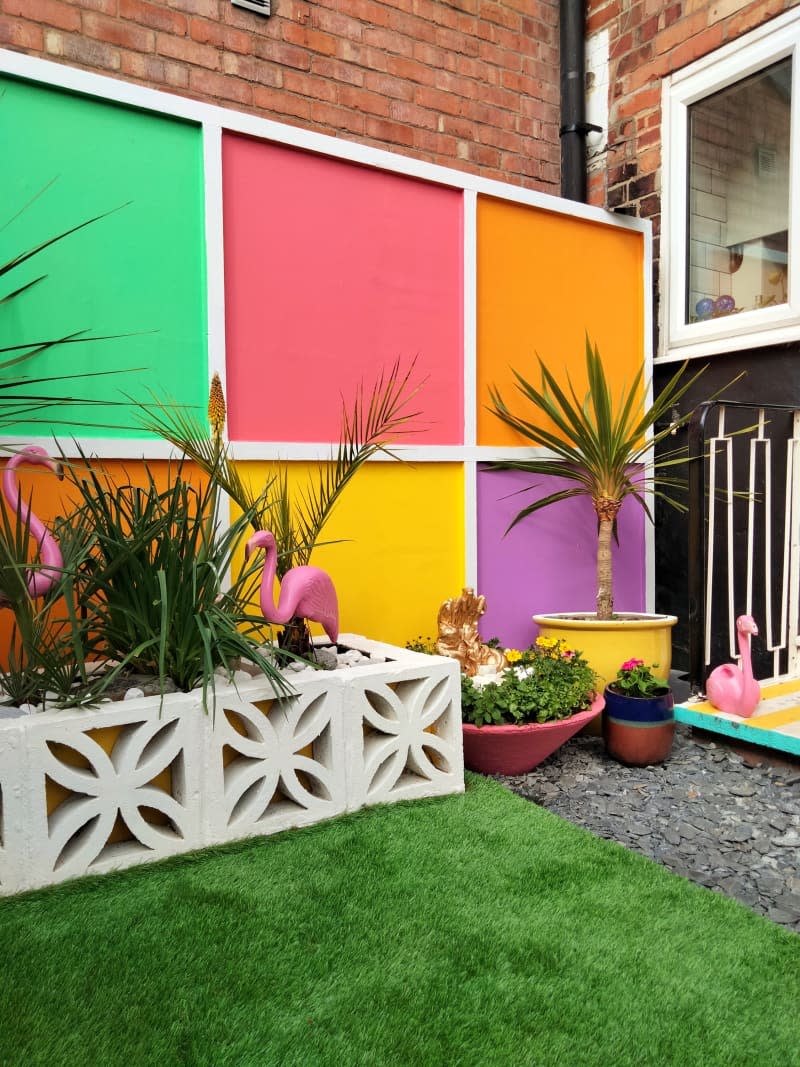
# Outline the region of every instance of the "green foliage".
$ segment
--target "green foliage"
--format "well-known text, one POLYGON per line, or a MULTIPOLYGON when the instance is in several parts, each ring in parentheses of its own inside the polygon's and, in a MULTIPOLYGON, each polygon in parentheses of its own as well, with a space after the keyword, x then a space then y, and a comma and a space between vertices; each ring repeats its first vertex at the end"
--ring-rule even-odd
POLYGON ((228 588, 222 587, 237 548, 250 530, 253 514, 249 510, 224 529, 215 522, 216 484, 212 478, 198 490, 185 479, 181 462, 167 477, 168 487, 160 491, 147 465, 145 487, 117 483, 89 466, 67 465, 67 476, 80 493, 80 503, 70 523, 86 547, 75 577, 76 626, 87 655, 118 663, 122 668, 170 679, 185 692, 202 685, 204 700, 214 685, 215 670, 221 667, 231 677, 241 657, 252 663, 284 694, 290 688, 261 647, 271 633, 260 614, 251 614, 247 604, 259 585, 260 569, 256 563, 232 575, 228 588))
POLYGON ((64 565, 47 594, 33 601, 27 590, 27 574, 41 568, 36 561, 24 562, 34 555, 29 520, 23 521, 17 513, 10 514, 5 498, 0 495, 0 593, 4 606, 12 611, 14 617, 6 658, 7 666, 0 665, 0 685, 13 704, 33 703, 70 704, 95 699, 101 687, 101 673, 91 676, 86 661, 85 649, 66 604, 74 604, 73 575, 82 562, 85 546, 74 537, 70 526, 64 525, 60 544, 64 565))
POLYGON ((403 373, 397 361, 388 372, 381 371, 369 395, 360 385, 350 411, 343 403, 340 444, 329 463, 320 463, 305 485, 295 493, 291 490, 285 470, 272 477, 258 496, 242 481, 227 447, 210 438, 205 423, 178 407, 154 401, 152 406, 142 409, 142 427, 166 439, 217 481, 219 485, 242 510, 250 514, 254 529, 270 529, 275 536, 278 548, 278 576, 282 577, 293 566, 306 565, 339 498, 362 465, 379 454, 392 455, 388 444, 410 431, 410 425, 420 414, 408 408, 423 383, 413 384, 414 363, 403 373))
MULTIPOLYGON (((650 698, 668 692, 669 688, 663 679, 654 676, 651 668, 647 667, 642 659, 629 659, 622 664, 615 678, 609 683, 614 690, 624 695, 632 697, 650 698)), ((659 664, 653 664, 652 668, 657 668, 659 664)))
MULTIPOLYGON (((83 646, 69 614, 72 603, 72 576, 78 561, 71 551, 81 552, 67 528, 62 529, 65 566, 50 592, 40 600, 32 601, 27 593, 26 574, 37 569, 29 522, 10 515, 5 500, 0 497, 0 604, 15 613, 5 667, 0 664, 0 682, 7 697, 16 703, 39 702, 49 692, 51 700, 64 703, 94 699, 102 687, 101 673, 90 679, 87 673, 83 646), (65 615, 62 605, 64 596, 69 606, 65 615)), ((0 430, 6 434, 21 422, 42 421, 50 431, 54 425, 77 425, 62 414, 76 403, 105 408, 116 406, 114 401, 70 395, 68 382, 97 378, 111 372, 34 376, 36 358, 54 348, 69 352, 69 345, 78 342, 111 340, 107 337, 87 336, 87 330, 8 345, 5 332, 16 301, 47 281, 46 273, 31 277, 31 268, 42 252, 113 213, 105 212, 0 260, 0 430)), ((1 231, 22 215, 52 185, 52 181, 2 226, 1 231)))
POLYGON ((498 681, 462 676, 462 720, 477 726, 507 724, 540 723, 562 719, 590 706, 594 693, 596 679, 594 673, 580 653, 565 648, 560 640, 541 638, 527 650, 510 655, 511 665, 503 671, 498 681))
POLYGON ((213 695, 217 671, 231 677, 243 660, 266 676, 279 696, 292 690, 263 647, 272 634, 260 613, 249 608, 261 579, 259 562, 232 572, 234 553, 251 531, 252 513, 245 513, 224 529, 216 521, 216 483, 212 480, 197 489, 184 477, 182 462, 168 473, 166 489, 160 489, 145 463, 145 485, 119 484, 83 459, 82 463, 63 462, 67 478, 78 491, 79 502, 72 512, 56 521, 54 532, 64 558, 64 567, 46 596, 33 602, 26 591, 25 573, 37 564, 18 564, 28 556, 29 528, 0 504, 0 584, 15 615, 6 669, 0 669, 0 680, 10 701, 65 706, 96 702, 120 676, 130 672, 145 674, 170 681, 183 692, 202 687, 204 707, 213 695))
POLYGON ((405 645, 406 649, 420 653, 431 655, 439 655, 435 641, 432 637, 420 635, 417 638, 407 641, 405 645))

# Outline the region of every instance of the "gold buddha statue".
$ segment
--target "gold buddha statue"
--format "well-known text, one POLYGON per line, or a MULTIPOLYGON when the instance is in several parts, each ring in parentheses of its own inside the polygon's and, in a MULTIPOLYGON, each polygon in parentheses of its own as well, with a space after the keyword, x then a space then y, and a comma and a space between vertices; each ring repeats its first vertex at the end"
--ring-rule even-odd
POLYGON ((437 650, 439 654, 457 659, 461 665, 462 672, 470 677, 476 675, 481 667, 493 667, 496 672, 508 665, 503 652, 482 642, 478 629, 478 623, 486 608, 485 596, 476 595, 472 587, 465 587, 461 596, 444 601, 439 610, 437 650))

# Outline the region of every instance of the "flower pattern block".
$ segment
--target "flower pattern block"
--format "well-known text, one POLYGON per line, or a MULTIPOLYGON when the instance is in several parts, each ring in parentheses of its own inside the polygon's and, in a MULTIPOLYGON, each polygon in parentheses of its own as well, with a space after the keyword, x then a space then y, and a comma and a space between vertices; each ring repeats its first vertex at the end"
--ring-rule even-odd
POLYGON ((47 777, 68 791, 69 796, 58 805, 48 818, 48 839, 44 859, 47 869, 64 877, 83 872, 105 856, 110 836, 119 815, 132 835, 132 842, 117 846, 118 851, 162 854, 182 850, 189 815, 183 801, 184 783, 182 754, 186 743, 187 720, 175 718, 170 721, 156 720, 132 723, 123 727, 109 754, 89 733, 73 729, 53 728, 43 740, 42 768, 47 777), (151 809, 165 816, 165 825, 156 825, 143 817, 141 808, 151 809), (170 771, 171 793, 155 784, 154 780, 166 770, 170 771), (70 749, 74 754, 68 761, 65 757, 70 749))
POLYGON ((333 731, 330 700, 325 693, 318 692, 265 704, 266 710, 245 701, 226 704, 222 712, 218 711, 215 729, 218 745, 232 751, 233 757, 223 769, 224 793, 223 813, 225 826, 243 835, 262 831, 273 822, 288 826, 327 817, 344 810, 344 784, 342 766, 340 730, 333 731), (339 747, 338 759, 334 758, 334 750, 339 747))
POLYGON ((446 783, 452 792, 452 777, 463 770, 460 724, 457 703, 458 691, 451 678, 432 675, 391 684, 382 684, 362 690, 363 756, 361 775, 362 802, 371 803, 394 799, 399 792, 410 796, 436 794, 446 783))

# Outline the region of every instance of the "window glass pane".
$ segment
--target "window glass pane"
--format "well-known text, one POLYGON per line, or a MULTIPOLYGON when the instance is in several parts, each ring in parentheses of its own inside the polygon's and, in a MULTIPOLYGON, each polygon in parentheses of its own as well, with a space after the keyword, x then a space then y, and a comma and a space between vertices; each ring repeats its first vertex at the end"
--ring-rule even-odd
POLYGON ((787 302, 788 270, 789 168, 791 89, 791 61, 790 57, 689 107, 689 206, 686 322, 696 322, 787 302))

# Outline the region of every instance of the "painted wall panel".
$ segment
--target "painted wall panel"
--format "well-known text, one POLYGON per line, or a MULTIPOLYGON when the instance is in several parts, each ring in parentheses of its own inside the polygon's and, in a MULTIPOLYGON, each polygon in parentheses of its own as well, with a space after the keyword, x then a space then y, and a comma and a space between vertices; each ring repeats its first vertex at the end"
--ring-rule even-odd
MULTIPOLYGON (((23 500, 40 519, 53 531, 55 519, 69 515, 80 502, 80 495, 67 478, 60 480, 52 473, 41 468, 24 466, 18 469, 17 482, 23 500)), ((107 475, 113 485, 120 486, 130 485, 147 486, 147 474, 143 462, 105 459, 93 461, 94 468, 102 476, 107 475)), ((148 461, 148 467, 159 490, 166 490, 175 480, 176 464, 165 461, 148 461)), ((10 610, 0 610, 0 661, 5 662, 12 631, 13 615, 10 610)), ((183 477, 198 488, 206 480, 190 463, 183 466, 183 477)), ((80 478, 86 469, 85 461, 72 460, 73 469, 80 478)), ((57 458, 57 451, 50 451, 57 458)), ((5 467, 5 458, 0 466, 5 467)), ((56 606, 56 616, 60 609, 56 606)))
MULTIPOLYGON (((28 343, 88 331, 91 336, 129 334, 116 340, 64 345, 42 354, 25 370, 33 376, 78 374, 96 370, 124 372, 100 379, 62 381, 46 388, 48 395, 120 400, 125 392, 147 400, 148 390, 205 408, 208 383, 202 146, 199 126, 13 80, 0 78, 0 139, 7 163, 0 171, 0 263, 104 211, 114 213, 47 249, 13 274, 14 288, 44 274, 44 280, 0 309, 3 345, 28 343)), ((144 436, 124 408, 100 411, 85 407, 43 410, 20 426, 18 431, 48 436, 51 427, 85 436, 144 436), (107 423, 102 429, 83 426, 86 421, 107 423)))
POLYGON ((489 403, 488 386, 494 382, 511 409, 522 413, 510 368, 515 368, 529 380, 539 383, 537 352, 552 371, 561 370, 564 381, 568 372, 581 398, 585 390, 585 332, 598 345, 615 393, 642 367, 644 327, 643 258, 643 234, 480 196, 478 200, 477 413, 478 443, 484 445, 515 445, 522 441, 486 409, 489 403))
MULTIPOLYGON (((403 464, 379 462, 366 464, 345 491, 323 533, 322 541, 333 542, 314 551, 311 562, 327 570, 333 578, 339 598, 342 630, 401 644, 420 635, 435 635, 438 607, 447 598, 460 593, 464 574, 463 472, 460 464, 403 464)), ((243 463, 239 467, 255 488, 262 488, 272 468, 266 464, 243 463)), ((307 485, 309 464, 293 463, 288 465, 291 485, 307 485)))
POLYGON ((429 380, 421 400, 430 429, 407 440, 431 444, 460 443, 463 439, 462 290, 462 194, 439 186, 242 137, 224 136, 223 151, 227 374, 231 437, 236 440, 327 441, 339 439, 340 394, 351 398, 359 381, 374 381, 376 368, 401 360, 406 367, 415 356, 429 380))
MULTIPOLYGON (((208 367, 203 152, 200 126, 6 78, 0 107, 0 139, 13 163, 0 176, 0 261, 100 212, 121 209, 47 251, 19 281, 46 278, 0 310, 3 345, 89 329, 95 334, 137 334, 111 341, 70 345, 42 360, 41 373, 124 370, 124 374, 88 382, 87 394, 117 398, 123 390, 145 396, 149 387, 204 412, 210 370, 225 370, 229 436, 235 441, 303 443, 338 439, 342 396, 349 406, 360 382, 370 386, 381 367, 418 358, 416 378, 429 377, 414 403, 424 427, 403 440, 420 446, 464 443, 464 194, 455 188, 228 132, 222 137, 226 367, 208 367)), ((644 234, 479 195, 477 225, 477 441, 487 447, 521 443, 485 410, 490 382, 512 400, 510 365, 536 376, 535 351, 582 389, 584 331, 598 342, 615 387, 630 379, 644 361, 644 234)), ((467 539, 463 462, 369 463, 344 494, 323 537, 334 542, 315 551, 314 562, 330 571, 340 592, 343 628, 394 642, 435 634, 438 606, 463 587, 467 539)), ((508 495, 526 483, 524 474, 481 471, 478 478, 478 587, 489 603, 482 631, 508 644, 527 645, 535 634, 530 615, 537 611, 594 609, 595 520, 588 501, 563 502, 503 538, 503 532, 521 501, 508 495)), ((641 610, 645 601, 643 514, 628 503, 619 518, 625 568, 615 548, 618 610, 641 610)), ((34 486, 34 508, 47 518, 58 512, 61 487, 39 473, 24 484, 34 486)), ((73 427, 84 438, 139 436, 128 411, 114 410, 115 429, 73 427)), ((45 437, 55 424, 49 411, 40 424, 28 421, 18 432, 45 437)), ((271 465, 249 461, 242 468, 262 483, 271 465)), ((90 411, 59 413, 63 419, 109 421, 90 411)), ((303 483, 310 465, 290 462, 291 480, 303 483)), ((82 391, 79 381, 59 384, 55 395, 82 391)), ((109 462, 141 476, 141 462, 109 462)))
MULTIPOLYGON (((487 609, 480 628, 484 637, 498 636, 507 647, 527 648, 537 633, 530 616, 540 612, 595 611, 596 519, 590 500, 585 498, 563 501, 530 517, 505 536, 508 525, 524 504, 566 486, 564 480, 539 478, 537 494, 519 493, 531 484, 531 478, 522 471, 496 472, 478 469, 478 581, 480 592, 487 597, 487 609)), ((612 545, 615 585, 615 609, 619 611, 641 611, 645 609, 644 512, 633 500, 626 500, 619 514, 619 547, 612 545)))

